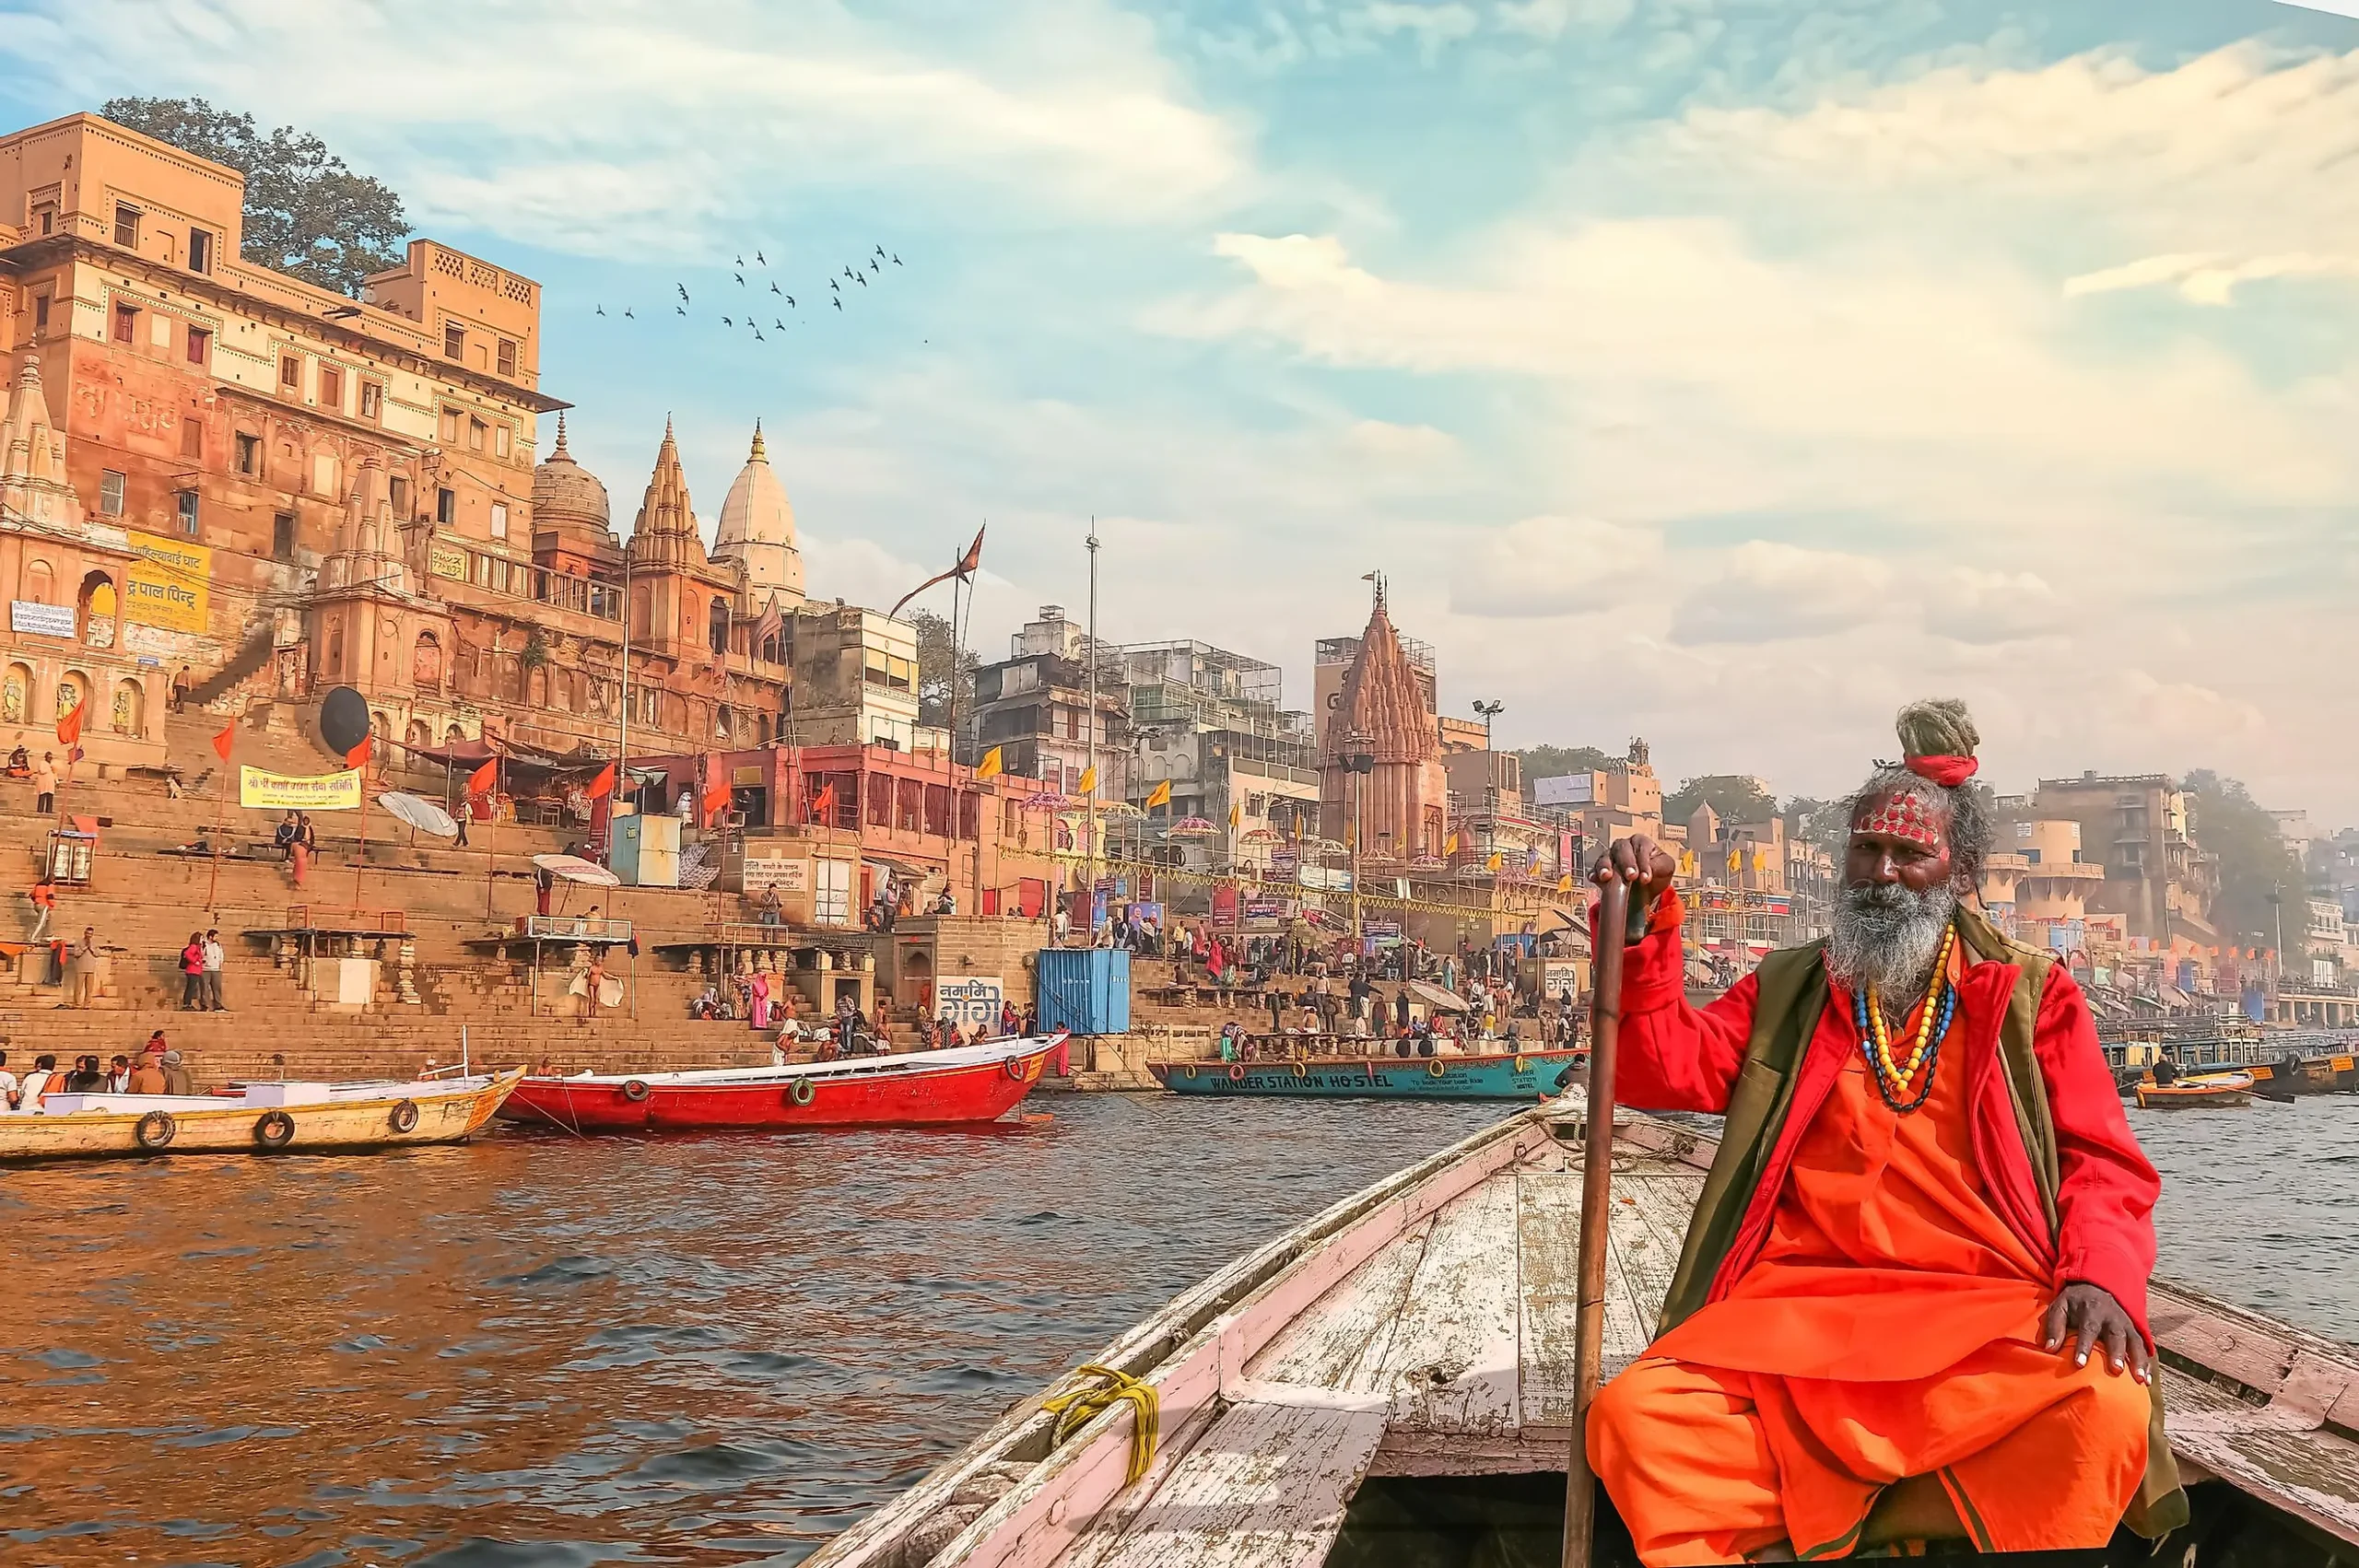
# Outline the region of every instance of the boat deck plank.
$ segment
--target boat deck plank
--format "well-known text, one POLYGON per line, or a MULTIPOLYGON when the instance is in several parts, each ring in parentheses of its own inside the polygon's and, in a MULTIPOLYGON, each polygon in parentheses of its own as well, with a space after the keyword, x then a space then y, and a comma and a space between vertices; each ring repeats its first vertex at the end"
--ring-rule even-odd
POLYGON ((1413 1223, 1399 1238, 1359 1265, 1337 1286, 1285 1328, 1266 1348, 1248 1363, 1245 1375, 1255 1381, 1329 1388, 1354 1393, 1376 1393, 1381 1387, 1384 1362, 1425 1253, 1431 1220, 1413 1223))
POLYGON ((1324 1561, 1342 1526, 1346 1505, 1370 1462, 1387 1424, 1383 1410, 1273 1405, 1250 1401, 1231 1406, 1167 1473, 1152 1497, 1133 1514, 1086 1531, 1062 1561, 1065 1568, 1310 1568, 1324 1561))
POLYGON ((1419 1264, 1381 1364, 1379 1390, 1391 1392, 1393 1425, 1426 1431, 1508 1433, 1517 1426, 1520 1346, 1518 1279, 1513 1258, 1517 1226, 1517 1183, 1514 1171, 1501 1171, 1456 1199, 1435 1216, 1419 1264))

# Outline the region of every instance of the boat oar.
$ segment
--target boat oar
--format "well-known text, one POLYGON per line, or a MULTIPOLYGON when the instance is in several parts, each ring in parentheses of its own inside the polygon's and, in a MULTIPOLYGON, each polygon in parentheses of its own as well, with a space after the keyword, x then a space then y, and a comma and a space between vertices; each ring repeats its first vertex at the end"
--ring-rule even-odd
POLYGON ((1615 1054, 1630 891, 1623 878, 1615 874, 1603 884, 1592 938, 1595 974, 1592 993, 1591 1050, 1582 1148, 1582 1189, 1578 1244, 1574 1397, 1568 1457, 1562 1559, 1565 1568, 1588 1568, 1591 1554, 1597 1488, 1586 1454, 1586 1420, 1602 1381, 1602 1336, 1606 1281, 1606 1258, 1614 1135, 1615 1054))

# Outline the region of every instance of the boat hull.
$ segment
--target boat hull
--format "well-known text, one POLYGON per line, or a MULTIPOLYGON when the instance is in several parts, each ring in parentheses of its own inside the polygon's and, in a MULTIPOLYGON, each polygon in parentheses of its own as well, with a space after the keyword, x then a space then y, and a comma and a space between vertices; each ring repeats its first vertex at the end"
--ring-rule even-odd
POLYGON ((514 1068, 474 1087, 438 1094, 435 1085, 400 1085, 379 1096, 278 1106, 252 1104, 232 1096, 158 1098, 152 1106, 138 1103, 147 1096, 104 1095, 105 1107, 59 1114, 0 1116, 0 1162, 214 1153, 311 1153, 370 1151, 410 1145, 452 1143, 470 1138, 487 1125, 523 1075, 514 1068), (156 1147, 142 1146, 138 1129, 157 1110, 170 1117, 170 1139, 156 1147), (282 1142, 264 1144, 258 1136, 258 1125, 276 1111, 293 1125, 282 1142), (405 1131, 397 1124, 397 1106, 412 1106, 416 1120, 405 1131))
POLYGON ((2165 1085, 2143 1081, 2133 1090, 2140 1107, 2150 1109, 2224 1107, 2248 1105, 2256 1082, 2250 1074, 2239 1073, 2206 1081, 2181 1081, 2165 1085))
POLYGON ((504 1119, 587 1133, 612 1132, 823 1129, 831 1128, 954 1126, 990 1123, 1010 1112, 1036 1085, 1061 1037, 1027 1041, 1023 1050, 991 1059, 955 1059, 933 1065, 925 1053, 745 1074, 651 1074, 636 1079, 527 1078, 499 1110, 504 1119), (796 1084, 808 1085, 809 1098, 798 1104, 796 1084))
POLYGON ((1151 1071, 1166 1088, 1182 1094, 1270 1097, 1537 1101, 1559 1092, 1577 1060, 1586 1061, 1587 1051, 1567 1048, 1506 1055, 1461 1057, 1316 1059, 1295 1062, 1183 1062, 1152 1065, 1151 1071))

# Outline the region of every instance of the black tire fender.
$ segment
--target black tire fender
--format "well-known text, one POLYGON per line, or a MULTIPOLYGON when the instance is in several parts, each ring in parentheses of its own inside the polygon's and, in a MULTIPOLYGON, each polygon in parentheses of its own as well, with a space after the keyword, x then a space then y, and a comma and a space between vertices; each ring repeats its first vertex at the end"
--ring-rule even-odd
POLYGON ((388 1118, 389 1127, 395 1134, 408 1134, 417 1127, 420 1117, 419 1109, 412 1100, 405 1099, 398 1102, 391 1108, 388 1118))
POLYGON ((169 1146, 176 1136, 177 1129, 175 1120, 170 1114, 160 1110, 153 1110, 143 1116, 135 1126, 134 1134, 135 1144, 143 1151, 158 1151, 169 1146))
POLYGON ((292 1141, 296 1129, 293 1119, 285 1110, 273 1109, 264 1112, 256 1121, 253 1131, 254 1141, 261 1147, 273 1150, 284 1148, 292 1141))

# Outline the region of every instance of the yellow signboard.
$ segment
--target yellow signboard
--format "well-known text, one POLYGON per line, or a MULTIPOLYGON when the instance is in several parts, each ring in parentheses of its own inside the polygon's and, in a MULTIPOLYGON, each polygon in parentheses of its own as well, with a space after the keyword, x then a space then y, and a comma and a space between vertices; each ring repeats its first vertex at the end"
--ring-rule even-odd
POLYGON ((127 534, 131 548, 142 558, 126 571, 126 602, 123 619, 161 630, 203 634, 209 632, 209 584, 213 551, 207 546, 133 531, 127 534))
POLYGON ((242 807, 276 810, 325 811, 358 810, 361 803, 361 772, 356 768, 321 776, 289 776, 272 773, 248 766, 241 766, 240 802, 242 807))
POLYGON ((435 540, 428 543, 428 569, 432 575, 449 579, 465 581, 468 576, 467 554, 464 549, 435 540))

